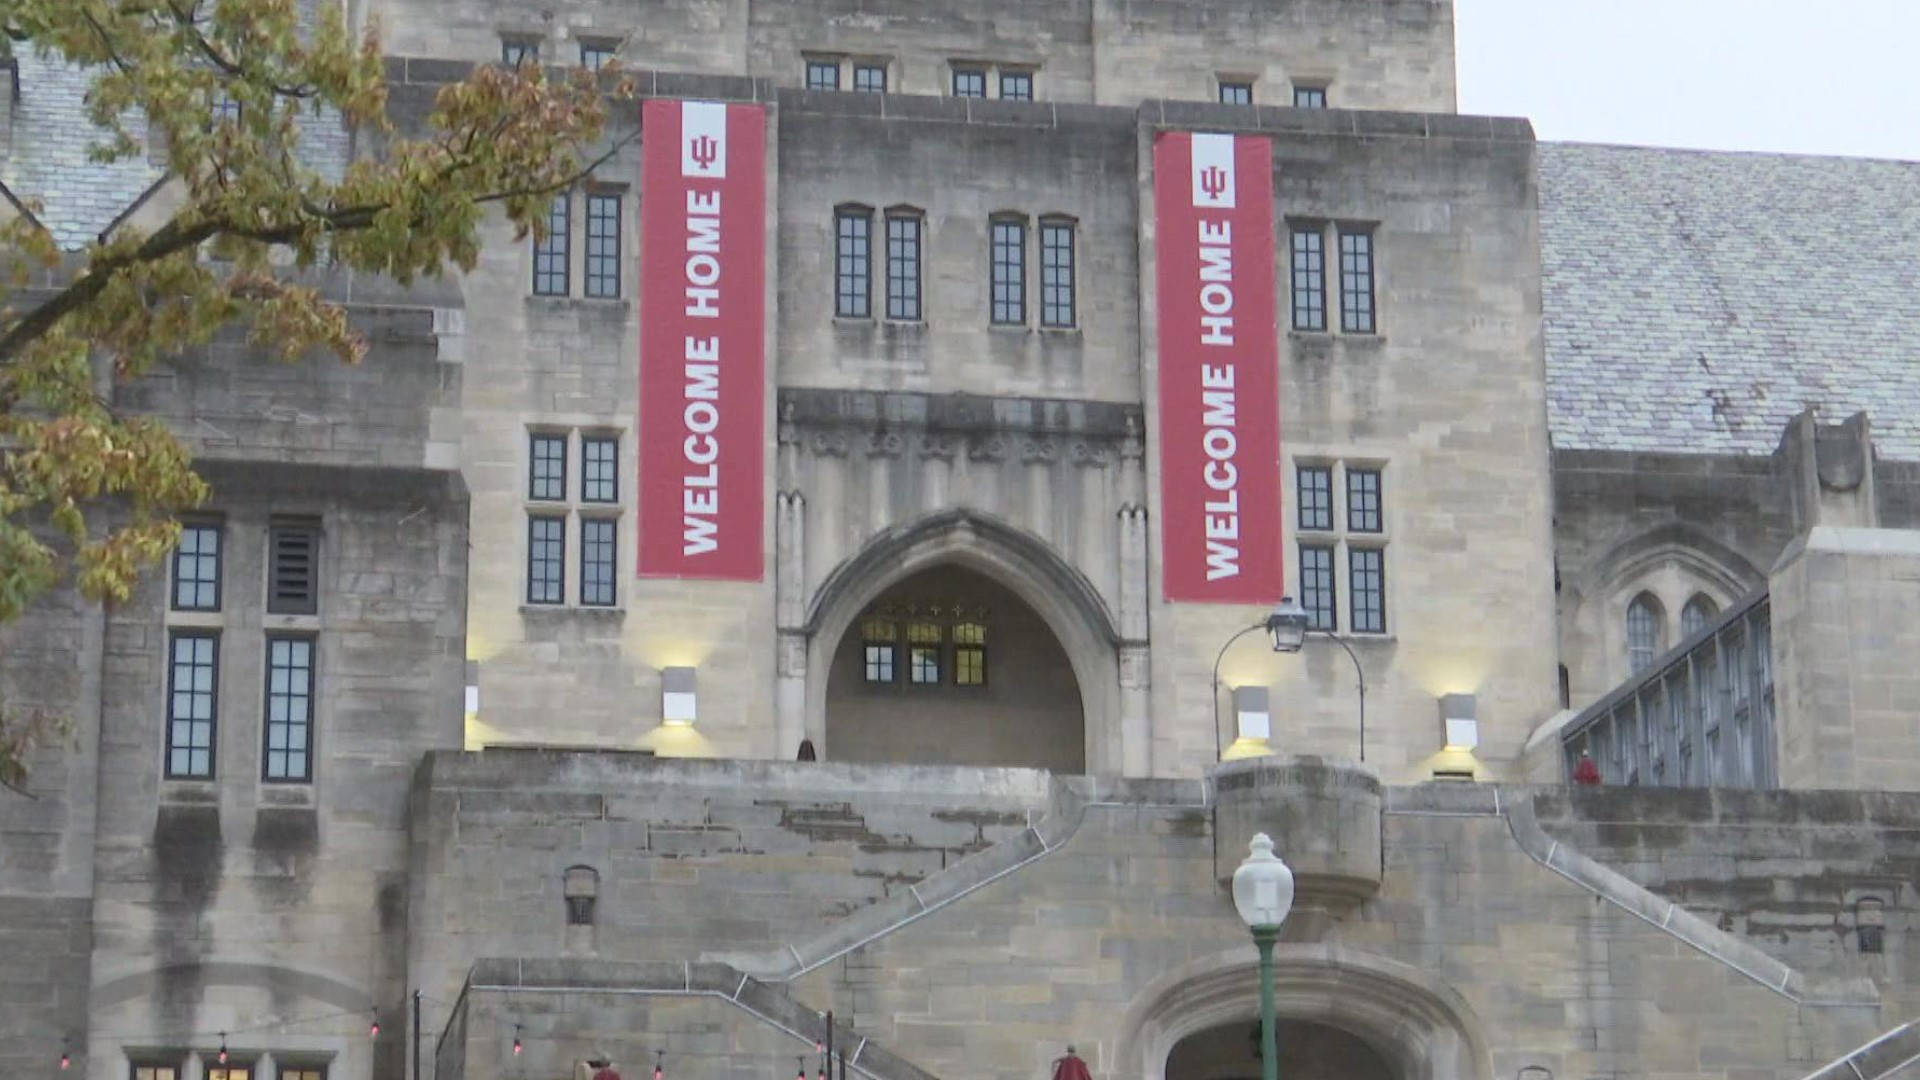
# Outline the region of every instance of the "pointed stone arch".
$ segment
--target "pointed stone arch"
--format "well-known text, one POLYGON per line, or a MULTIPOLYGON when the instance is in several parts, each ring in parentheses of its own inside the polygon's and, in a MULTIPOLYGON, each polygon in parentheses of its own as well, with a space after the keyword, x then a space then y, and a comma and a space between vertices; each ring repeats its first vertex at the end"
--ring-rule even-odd
MULTIPOLYGON (((1384 957, 1324 944, 1280 943, 1275 950, 1276 1015, 1282 1019, 1313 1022, 1340 1029, 1366 1042, 1390 1063, 1400 1080, 1491 1080, 1494 1066, 1484 1027, 1464 997, 1425 971, 1384 957)), ((1161 1080, 1170 1051, 1186 1036, 1233 1021, 1259 1018, 1258 957, 1252 944, 1198 959, 1162 975, 1137 994, 1122 1021, 1122 1034, 1111 1071, 1116 1080, 1161 1080)))
POLYGON ((829 667, 835 648, 863 609, 890 586, 919 572, 943 565, 956 565, 988 577, 1014 593, 1040 616, 1064 649, 1081 691, 1088 773, 1119 774, 1123 764, 1118 651, 1121 639, 1113 614, 1090 580, 1043 540, 994 517, 967 509, 952 509, 883 531, 830 572, 808 603, 805 630, 808 636, 805 733, 826 758, 834 756, 826 741, 826 704, 829 667))

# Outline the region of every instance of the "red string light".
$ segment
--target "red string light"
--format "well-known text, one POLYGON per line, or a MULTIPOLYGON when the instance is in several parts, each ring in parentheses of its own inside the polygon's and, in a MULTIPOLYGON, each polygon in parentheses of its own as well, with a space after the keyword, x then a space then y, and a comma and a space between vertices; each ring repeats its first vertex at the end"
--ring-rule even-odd
POLYGON ((71 1064, 71 1059, 70 1054, 64 1046, 60 1058, 59 1068, 64 1071, 69 1069, 71 1064))
POLYGON ((515 1036, 512 1045, 512 1053, 517 1056, 523 1053, 523 1045, 521 1037, 521 1025, 516 1024, 515 1029, 515 1036))
POLYGON ((656 1050, 656 1065, 653 1071, 653 1080, 664 1080, 664 1074, 663 1063, 664 1051, 656 1050))
POLYGON ((227 1063, 228 1059, 228 1051, 226 1043, 226 1036, 224 1032, 220 1034, 221 1042, 217 1057, 218 1063, 223 1065, 227 1063))
POLYGON ((377 1039, 380 1033, 381 1027, 378 1017, 377 1007, 370 1010, 370 1018, 369 1037, 373 1039, 377 1039))

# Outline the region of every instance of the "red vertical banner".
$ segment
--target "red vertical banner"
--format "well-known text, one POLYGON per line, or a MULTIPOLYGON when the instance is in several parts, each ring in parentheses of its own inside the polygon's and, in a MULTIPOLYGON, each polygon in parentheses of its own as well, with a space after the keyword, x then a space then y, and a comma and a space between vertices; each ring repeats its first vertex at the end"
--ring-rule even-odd
POLYGON ((653 99, 643 105, 641 312, 638 499, 638 574, 648 577, 690 577, 756 581, 764 577, 763 531, 765 434, 765 117, 761 106, 653 99))
POLYGON ((1163 591, 1169 601, 1263 604, 1280 600, 1284 591, 1279 415, 1277 304, 1271 145, 1265 137, 1166 131, 1155 139, 1155 190, 1163 591))

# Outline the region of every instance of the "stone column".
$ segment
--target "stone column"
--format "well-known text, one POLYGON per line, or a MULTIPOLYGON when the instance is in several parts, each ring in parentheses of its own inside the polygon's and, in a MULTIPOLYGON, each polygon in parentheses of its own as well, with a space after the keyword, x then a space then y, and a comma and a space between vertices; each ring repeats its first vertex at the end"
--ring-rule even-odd
POLYGON ((1126 505, 1118 514, 1120 581, 1120 623, 1119 665, 1123 776, 1143 777, 1152 775, 1151 748, 1152 744, 1147 589, 1147 538, 1148 516, 1144 506, 1126 505))
POLYGON ((777 760, 793 760, 805 735, 807 655, 805 556, 804 534, 806 506, 804 495, 796 490, 776 494, 776 621, 777 625, 776 728, 774 755, 777 760))

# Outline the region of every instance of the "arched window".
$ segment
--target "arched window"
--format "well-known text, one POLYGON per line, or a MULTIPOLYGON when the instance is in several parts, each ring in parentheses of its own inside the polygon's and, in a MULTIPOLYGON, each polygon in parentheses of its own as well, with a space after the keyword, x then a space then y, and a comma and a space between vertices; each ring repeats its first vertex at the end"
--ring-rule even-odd
POLYGON ((1626 631, 1628 658, 1631 672, 1638 673, 1651 665, 1653 661, 1663 650, 1663 622, 1659 602, 1650 594, 1642 593, 1629 604, 1626 616, 1626 631))
POLYGON ((1712 599, 1703 594, 1695 594, 1687 603, 1682 611, 1681 622, 1683 636, 1690 636, 1702 629, 1718 615, 1717 606, 1712 599))

